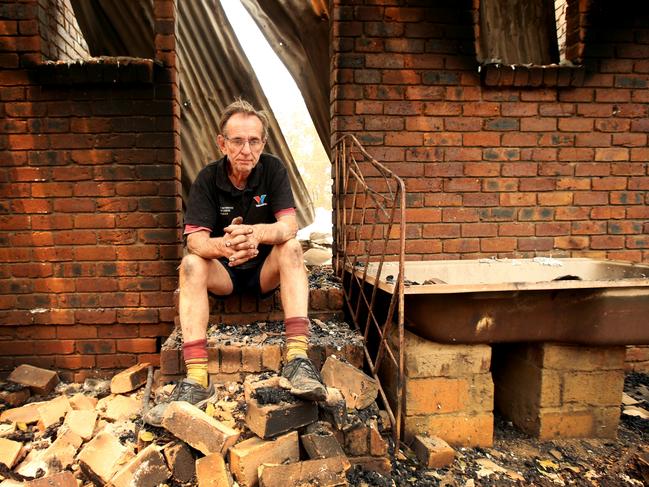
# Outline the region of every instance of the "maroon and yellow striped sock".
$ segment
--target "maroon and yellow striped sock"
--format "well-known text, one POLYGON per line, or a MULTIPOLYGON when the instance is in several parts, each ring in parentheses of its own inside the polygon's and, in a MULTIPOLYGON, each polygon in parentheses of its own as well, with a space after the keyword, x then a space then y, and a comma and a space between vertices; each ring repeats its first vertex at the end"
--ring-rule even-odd
POLYGON ((306 317, 291 317, 285 319, 286 349, 286 361, 289 362, 294 359, 299 357, 304 358, 308 358, 309 324, 309 319, 306 317))
POLYGON ((183 356, 187 371, 187 378, 194 380, 207 389, 208 383, 208 368, 207 339, 200 339, 183 343, 183 356))

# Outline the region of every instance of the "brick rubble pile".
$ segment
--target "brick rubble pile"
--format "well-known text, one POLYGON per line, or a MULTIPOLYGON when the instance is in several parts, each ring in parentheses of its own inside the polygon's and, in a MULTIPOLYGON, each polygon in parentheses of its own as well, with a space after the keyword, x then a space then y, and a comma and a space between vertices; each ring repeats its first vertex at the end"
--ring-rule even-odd
MULTIPOLYGON (((362 468, 388 480, 392 465, 389 454, 390 442, 387 438, 390 422, 385 411, 380 411, 376 403, 378 388, 376 381, 355 367, 331 355, 321 370, 328 389, 328 399, 320 403, 305 402, 290 395, 288 382, 273 371, 248 376, 243 383, 233 382, 217 386, 217 397, 201 409, 184 402, 173 402, 165 412, 161 429, 145 425, 141 421, 142 410, 169 395, 172 385, 155 387, 149 403, 149 364, 139 364, 121 372, 108 381, 87 380, 83 385, 60 383, 56 372, 27 365, 18 366, 0 388, 0 399, 4 406, 0 414, 0 487, 54 485, 62 487, 99 485, 122 486, 192 485, 207 486, 271 486, 315 485, 328 486, 349 485, 347 475, 362 468)), ((422 444, 425 456, 432 450, 422 444)))

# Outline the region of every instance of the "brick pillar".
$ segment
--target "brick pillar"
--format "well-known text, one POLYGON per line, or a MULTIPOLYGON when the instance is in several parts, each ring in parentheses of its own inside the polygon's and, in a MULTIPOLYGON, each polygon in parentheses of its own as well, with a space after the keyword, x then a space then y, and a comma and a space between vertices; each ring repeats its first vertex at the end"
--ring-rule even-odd
MULTIPOLYGON (((405 335, 405 379, 403 407, 405 441, 410 442, 416 434, 435 435, 456 446, 491 446, 493 442, 493 383, 489 372, 491 349, 489 345, 453 345, 437 343, 423 339, 406 330, 405 335)), ((392 405, 396 404, 396 370, 386 361, 381 376, 382 384, 386 389, 388 398, 392 405)), ((393 344, 398 347, 398 339, 392 335, 393 344)))
POLYGON ((545 343, 541 344, 520 344, 499 346, 494 348, 492 369, 496 393, 496 408, 523 430, 544 441, 560 437, 594 437, 615 438, 618 425, 624 378, 625 347, 621 346, 603 347, 584 347, 545 343))
MULTIPOLYGON (((174 320, 173 292, 177 284, 177 267, 181 252, 180 218, 181 204, 178 91, 173 38, 175 27, 173 2, 155 0, 156 54, 162 65, 147 59, 79 59, 70 63, 56 63, 43 60, 37 0, 20 2, 0 0, 0 112, 3 116, 0 143, 0 376, 25 362, 57 370, 67 379, 82 380, 89 375, 106 375, 140 361, 157 362, 157 337, 169 334, 174 320)), ((50 43, 61 37, 49 36, 50 43)))

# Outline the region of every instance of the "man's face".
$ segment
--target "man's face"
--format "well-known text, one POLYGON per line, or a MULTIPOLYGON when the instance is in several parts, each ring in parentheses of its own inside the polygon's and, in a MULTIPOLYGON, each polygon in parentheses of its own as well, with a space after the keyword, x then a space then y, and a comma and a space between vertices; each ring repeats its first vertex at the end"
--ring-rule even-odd
POLYGON ((224 134, 218 136, 217 141, 220 149, 230 162, 231 168, 233 174, 247 176, 257 164, 261 155, 265 141, 263 138, 263 125, 259 118, 253 115, 242 114, 238 113, 231 116, 226 123, 224 130, 224 134))

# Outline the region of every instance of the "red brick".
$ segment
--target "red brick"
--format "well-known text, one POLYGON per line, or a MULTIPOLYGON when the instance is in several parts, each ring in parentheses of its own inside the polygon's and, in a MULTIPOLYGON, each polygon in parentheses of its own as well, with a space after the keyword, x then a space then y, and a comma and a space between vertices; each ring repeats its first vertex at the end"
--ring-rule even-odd
POLYGON ((343 457, 330 458, 314 460, 310 460, 282 465, 262 465, 259 470, 260 484, 266 487, 281 487, 287 485, 344 485, 346 482, 346 472, 351 466, 349 460, 343 457))
POLYGON ((411 222, 437 222, 441 221, 441 217, 442 211, 436 208, 424 208, 420 209, 406 209, 406 219, 411 222))
POLYGON ((629 149, 625 148, 597 148, 595 151, 595 161, 629 161, 629 149))
POLYGON ((624 236, 601 235, 591 236, 591 245, 590 245, 592 249, 620 249, 625 247, 625 240, 624 236))
POLYGON ((231 470, 234 476, 241 485, 252 486, 258 484, 258 469, 262 464, 269 463, 275 464, 290 463, 299 460, 299 446, 297 432, 290 432, 272 441, 265 441, 255 437, 242 441, 231 448, 229 453, 230 465, 231 470))
POLYGON ((76 478, 71 471, 65 471, 51 475, 46 475, 39 479, 26 482, 25 485, 29 487, 77 487, 77 482, 76 478))
POLYGON ((47 395, 56 385, 60 381, 55 371, 47 370, 29 365, 25 364, 18 367, 9 375, 8 380, 29 387, 34 394, 47 395))
POLYGON ((580 178, 565 177, 559 178, 556 182, 556 189, 561 190, 591 190, 591 180, 587 178, 580 178))
POLYGON ((78 352, 84 354, 109 354, 115 352, 115 344, 114 340, 92 340, 87 339, 83 340, 77 340, 76 345, 78 352))
POLYGON ((461 225, 461 237, 477 237, 496 236, 498 228, 496 223, 466 223, 461 225))
POLYGON ((558 207, 555 212, 555 220, 584 220, 588 218, 589 208, 585 207, 558 207))
POLYGON ((495 193, 467 193, 462 195, 462 203, 464 207, 490 207, 497 206, 499 201, 499 196, 495 193))
POLYGON ((590 213, 590 218, 595 219, 617 219, 624 218, 625 212, 623 208, 607 207, 593 207, 590 213))
POLYGON ((544 132, 553 131, 557 130, 557 120, 553 118, 538 118, 525 118, 521 119, 520 123, 520 127, 521 131, 526 132, 544 132))
POLYGON ((455 452, 445 441, 438 437, 427 437, 416 435, 414 441, 413 448, 416 453, 418 458, 423 465, 428 468, 442 468, 451 464, 455 457, 455 452))
POLYGON ((496 133, 484 132, 479 132, 475 133, 465 133, 463 136, 463 146, 482 146, 487 147, 498 146, 500 142, 500 134, 496 133))
POLYGON ((538 204, 544 206, 558 206, 571 205, 573 202, 573 193, 568 191, 562 192, 555 191, 551 192, 539 193, 537 196, 538 200, 538 204))

